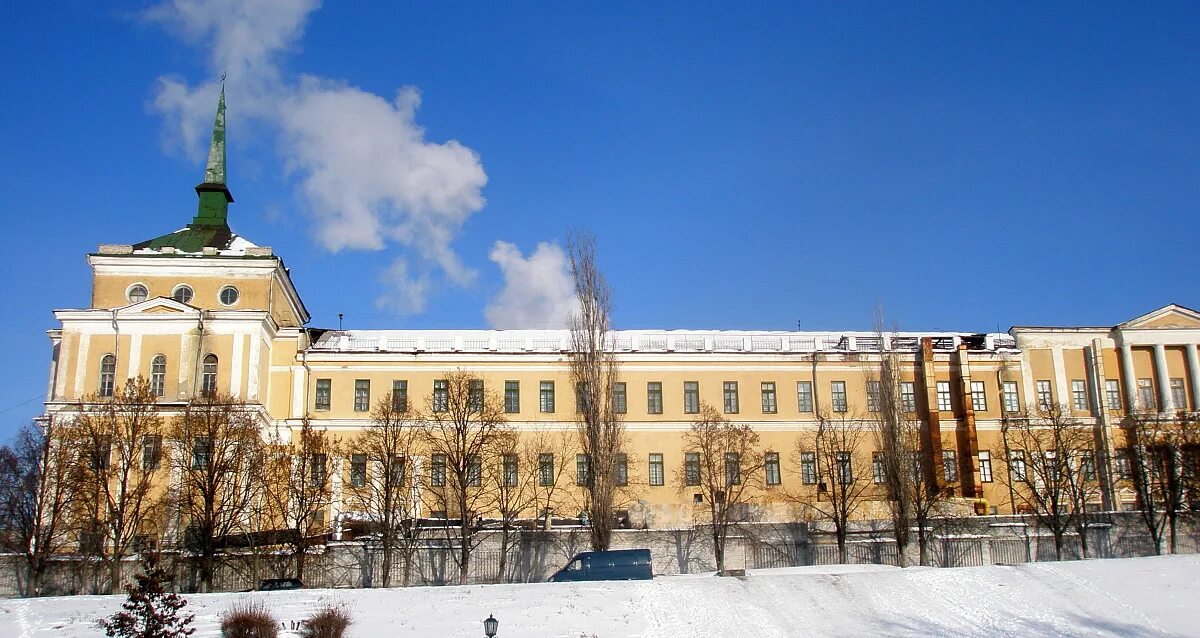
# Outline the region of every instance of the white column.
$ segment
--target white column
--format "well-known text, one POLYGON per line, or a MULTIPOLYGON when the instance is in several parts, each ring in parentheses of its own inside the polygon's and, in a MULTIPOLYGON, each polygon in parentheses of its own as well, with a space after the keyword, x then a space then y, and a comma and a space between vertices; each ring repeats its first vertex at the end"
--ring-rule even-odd
POLYGON ((1133 360, 1130 344, 1123 342, 1121 348, 1121 360, 1122 368, 1121 373, 1124 389, 1127 409, 1127 413, 1131 413, 1137 411, 1139 398, 1137 394, 1136 381, 1136 374, 1133 367, 1133 360))
POLYGON ((127 378, 132 379, 137 377, 140 371, 141 348, 142 336, 141 334, 136 333, 131 335, 130 340, 130 348, 128 356, 127 378))
POLYGON ((1192 401, 1191 410, 1200 410, 1200 357, 1195 344, 1186 344, 1187 361, 1189 373, 1192 401))
POLYGON ((330 525, 332 525, 333 537, 334 540, 341 540, 341 529, 342 531, 341 519, 343 512, 343 485, 342 481, 343 461, 340 456, 332 461, 331 492, 330 525))
POLYGON ((232 346, 230 376, 230 393, 232 397, 236 399, 242 397, 242 378, 243 368, 246 363, 244 356, 244 344, 248 335, 240 334, 235 333, 232 337, 232 346))
POLYGON ((1056 400, 1058 404, 1070 406, 1070 409, 1074 409, 1072 398, 1066 377, 1065 364, 1063 353, 1063 348, 1055 345, 1052 349, 1052 359, 1054 378, 1056 400))
POLYGON ((1170 412, 1174 411, 1173 403, 1169 385, 1169 375, 1166 362, 1165 347, 1163 344, 1154 344, 1154 357, 1155 379, 1158 389, 1160 404, 1160 412, 1170 412))
POLYGON ((70 360, 73 353, 65 332, 58 342, 58 349, 55 361, 56 368, 55 372, 54 391, 51 400, 57 400, 64 399, 69 395, 69 391, 66 385, 67 381, 67 373, 70 360))
POLYGON ((80 341, 76 362, 75 377, 72 392, 67 396, 72 397, 81 397, 88 393, 86 388, 84 387, 87 369, 89 365, 88 357, 90 341, 90 334, 82 333, 78 336, 80 341))

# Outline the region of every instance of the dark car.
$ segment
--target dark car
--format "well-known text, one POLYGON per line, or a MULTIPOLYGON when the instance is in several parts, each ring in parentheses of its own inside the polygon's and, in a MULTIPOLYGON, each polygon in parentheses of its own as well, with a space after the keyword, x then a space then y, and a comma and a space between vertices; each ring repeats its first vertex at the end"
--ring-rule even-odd
POLYGON ((550 577, 549 582, 572 582, 577 581, 653 579, 650 549, 631 549, 590 552, 583 552, 577 555, 563 568, 550 577))
POLYGON ((293 578, 274 578, 262 580, 258 588, 259 591, 291 590, 304 588, 304 584, 299 579, 293 578))

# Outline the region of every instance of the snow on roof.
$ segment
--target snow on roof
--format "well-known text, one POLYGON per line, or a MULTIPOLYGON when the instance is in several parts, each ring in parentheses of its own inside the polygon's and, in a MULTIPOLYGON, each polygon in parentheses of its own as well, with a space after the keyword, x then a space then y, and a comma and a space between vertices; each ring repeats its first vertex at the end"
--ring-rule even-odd
MULTIPOLYGON (((696 330, 621 330, 613 332, 608 341, 609 347, 618 352, 681 353, 776 353, 839 352, 917 351, 921 337, 931 337, 935 350, 954 350, 963 342, 972 350, 1016 350, 1015 340, 1005 333, 901 332, 879 334, 872 332, 819 332, 696 330)), ((308 350, 316 352, 392 352, 425 353, 475 352, 540 353, 567 352, 572 347, 569 330, 556 330, 345 330, 324 332, 308 350)))
MULTIPOLYGON (((231 234, 226 242, 221 242, 225 245, 215 248, 215 253, 206 253, 222 256, 246 256, 248 249, 260 247, 258 245, 237 234, 231 234)), ((155 248, 147 246, 134 249, 132 255, 156 255, 165 253, 162 247, 155 248)), ((182 250, 177 247, 172 247, 172 254, 189 255, 203 255, 205 248, 211 249, 215 247, 209 246, 197 251, 182 250)), ((167 236, 190 232, 190 227, 185 227, 167 236)))

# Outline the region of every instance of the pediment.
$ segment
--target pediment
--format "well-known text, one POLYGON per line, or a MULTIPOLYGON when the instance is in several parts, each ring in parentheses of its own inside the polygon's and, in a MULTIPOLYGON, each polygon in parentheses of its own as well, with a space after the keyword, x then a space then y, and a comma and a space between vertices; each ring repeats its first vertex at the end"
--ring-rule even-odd
POLYGON ((121 314, 125 315, 142 313, 143 314, 177 314, 192 313, 197 310, 195 307, 181 303, 170 298, 164 297, 155 297, 138 303, 129 305, 120 309, 121 314))
POLYGON ((1121 324, 1117 327, 1123 329, 1200 329, 1200 312, 1175 304, 1170 304, 1121 324))

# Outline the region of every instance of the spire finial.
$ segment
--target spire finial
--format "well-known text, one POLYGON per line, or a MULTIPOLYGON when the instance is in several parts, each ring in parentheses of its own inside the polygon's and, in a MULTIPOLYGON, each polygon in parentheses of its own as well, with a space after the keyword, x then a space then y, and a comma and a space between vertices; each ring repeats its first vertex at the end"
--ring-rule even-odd
POLYGON ((200 198, 198 212, 192 222, 192 226, 227 226, 227 214, 228 204, 234 201, 226 183, 226 115, 224 81, 226 76, 222 74, 221 87, 214 124, 211 143, 206 165, 204 181, 195 188, 200 198))

